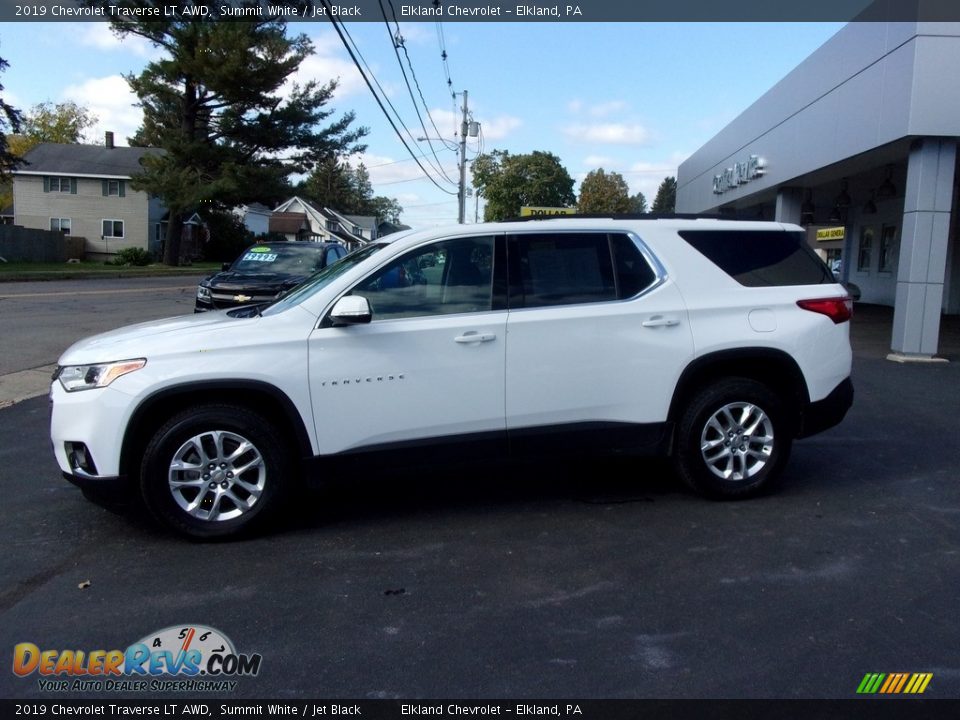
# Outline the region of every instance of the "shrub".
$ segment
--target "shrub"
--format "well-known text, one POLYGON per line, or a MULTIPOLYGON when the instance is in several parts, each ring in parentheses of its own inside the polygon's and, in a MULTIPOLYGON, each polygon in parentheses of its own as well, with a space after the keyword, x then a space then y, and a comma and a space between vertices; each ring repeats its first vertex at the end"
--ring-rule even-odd
POLYGON ((152 262, 152 258, 149 252, 141 248, 129 247, 131 248, 125 248, 117 252, 112 262, 113 265, 124 266, 144 266, 148 265, 152 262))

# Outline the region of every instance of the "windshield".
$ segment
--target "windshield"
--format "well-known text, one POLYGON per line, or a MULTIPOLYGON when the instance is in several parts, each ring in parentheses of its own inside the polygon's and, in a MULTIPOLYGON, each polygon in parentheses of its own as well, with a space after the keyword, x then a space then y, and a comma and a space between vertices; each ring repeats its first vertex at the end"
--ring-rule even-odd
POLYGON ((369 257, 381 248, 385 247, 387 243, 374 243, 365 246, 351 253, 315 274, 282 298, 263 310, 262 315, 275 314, 300 303, 327 285, 335 279, 369 257))
POLYGON ((247 249, 230 267, 231 272, 260 274, 273 273, 289 274, 306 276, 311 274, 321 267, 323 256, 323 245, 312 246, 257 245, 247 249))

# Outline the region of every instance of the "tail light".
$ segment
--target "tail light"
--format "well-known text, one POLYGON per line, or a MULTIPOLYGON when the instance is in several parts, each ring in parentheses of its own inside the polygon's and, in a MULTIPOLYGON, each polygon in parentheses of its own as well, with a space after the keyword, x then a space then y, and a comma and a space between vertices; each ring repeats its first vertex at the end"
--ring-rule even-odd
POLYGON ((853 310, 853 301, 849 296, 843 297, 808 299, 797 301, 797 305, 805 310, 825 315, 831 319, 836 325, 851 319, 853 310))

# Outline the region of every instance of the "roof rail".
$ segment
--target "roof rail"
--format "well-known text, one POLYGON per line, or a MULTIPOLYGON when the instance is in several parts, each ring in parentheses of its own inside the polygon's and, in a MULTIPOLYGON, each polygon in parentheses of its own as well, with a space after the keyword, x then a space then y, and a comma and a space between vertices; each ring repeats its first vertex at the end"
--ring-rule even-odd
POLYGON ((692 219, 690 220, 705 219, 715 220, 720 219, 729 219, 733 220, 746 219, 736 215, 722 214, 667 213, 574 213, 559 215, 535 215, 511 218, 506 218, 501 222, 520 222, 571 219, 594 219, 627 220, 692 219))

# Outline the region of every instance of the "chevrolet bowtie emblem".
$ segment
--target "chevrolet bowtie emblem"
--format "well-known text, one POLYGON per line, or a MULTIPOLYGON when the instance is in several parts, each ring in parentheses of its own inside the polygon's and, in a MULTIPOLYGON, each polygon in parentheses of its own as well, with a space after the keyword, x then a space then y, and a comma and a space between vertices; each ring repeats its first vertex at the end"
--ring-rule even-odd
POLYGON ((238 294, 233 297, 233 301, 240 303, 244 303, 252 299, 251 297, 243 294, 238 294))

